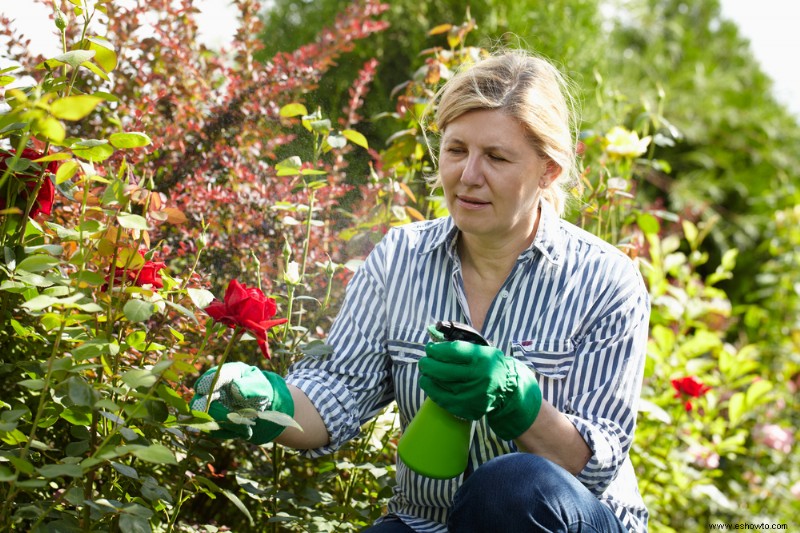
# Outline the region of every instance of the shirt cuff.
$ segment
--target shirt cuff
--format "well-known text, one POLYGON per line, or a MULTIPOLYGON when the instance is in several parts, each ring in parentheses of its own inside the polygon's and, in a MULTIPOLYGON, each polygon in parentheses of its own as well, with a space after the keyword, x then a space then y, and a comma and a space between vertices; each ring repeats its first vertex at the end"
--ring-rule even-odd
POLYGON ((570 420, 584 439, 591 451, 592 455, 585 467, 576 477, 585 486, 594 494, 598 496, 604 492, 616 476, 627 454, 613 426, 603 427, 574 415, 566 415, 570 420))
POLYGON ((344 443, 353 438, 360 432, 360 424, 358 418, 350 414, 356 412, 354 399, 344 388, 334 392, 317 373, 304 370, 299 370, 290 374, 285 378, 286 382, 300 389, 309 399, 319 413, 330 437, 330 441, 328 445, 319 448, 297 451, 303 456, 314 458, 329 454, 340 448, 344 443))

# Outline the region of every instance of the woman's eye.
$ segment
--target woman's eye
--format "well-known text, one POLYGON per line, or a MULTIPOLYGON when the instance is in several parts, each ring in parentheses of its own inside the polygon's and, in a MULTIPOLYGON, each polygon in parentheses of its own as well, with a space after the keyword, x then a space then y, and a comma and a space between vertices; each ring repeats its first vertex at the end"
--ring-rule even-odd
POLYGON ((505 161, 507 160, 503 157, 499 155, 495 154, 489 154, 489 158, 495 161, 505 161))

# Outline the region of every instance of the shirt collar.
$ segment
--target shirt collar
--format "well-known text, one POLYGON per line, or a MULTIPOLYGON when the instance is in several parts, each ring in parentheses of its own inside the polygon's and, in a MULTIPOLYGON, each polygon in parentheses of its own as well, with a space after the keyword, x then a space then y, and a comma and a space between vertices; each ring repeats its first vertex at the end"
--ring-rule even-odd
MULTIPOLYGON (((533 257, 534 251, 538 250, 546 259, 556 265, 561 265, 564 257, 565 242, 560 227, 560 218, 550 203, 543 199, 540 202, 540 218, 536 236, 530 247, 520 255, 520 260, 527 260, 533 257)), ((459 230, 455 227, 452 217, 448 216, 422 250, 423 254, 429 253, 440 247, 445 247, 448 254, 452 257, 456 254, 455 247, 459 230)))
POLYGON ((539 250, 545 258, 554 264, 560 266, 563 262, 565 254, 565 245, 564 234, 561 228, 561 220, 554 208, 548 201, 542 199, 540 202, 540 214, 538 230, 531 247, 522 254, 523 257, 527 255, 532 255, 534 249, 539 250))

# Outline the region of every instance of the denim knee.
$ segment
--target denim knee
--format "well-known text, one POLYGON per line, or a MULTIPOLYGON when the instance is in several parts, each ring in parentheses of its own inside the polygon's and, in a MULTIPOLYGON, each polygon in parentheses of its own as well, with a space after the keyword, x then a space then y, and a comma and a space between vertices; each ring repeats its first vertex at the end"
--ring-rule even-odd
POLYGON ((569 472, 548 460, 534 454, 514 453, 497 457, 484 464, 469 476, 456 494, 448 516, 448 530, 459 533, 474 531, 564 531, 573 520, 570 510, 580 504, 576 501, 576 484, 581 485, 569 472))

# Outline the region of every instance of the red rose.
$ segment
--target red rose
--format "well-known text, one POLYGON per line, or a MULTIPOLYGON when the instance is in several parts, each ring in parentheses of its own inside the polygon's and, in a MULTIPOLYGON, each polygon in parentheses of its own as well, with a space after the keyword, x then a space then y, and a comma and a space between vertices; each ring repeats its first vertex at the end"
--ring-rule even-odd
POLYGON ((216 300, 205 308, 206 312, 217 321, 225 324, 232 328, 239 326, 255 335, 264 357, 270 358, 267 342, 267 333, 269 329, 275 326, 286 323, 288 319, 273 319, 277 311, 277 305, 274 299, 265 296, 259 288, 248 288, 236 280, 232 280, 227 287, 223 302, 216 300))
MULTIPOLYGON (((146 261, 142 267, 138 269, 127 269, 127 279, 135 285, 139 286, 150 285, 154 288, 159 289, 163 287, 163 281, 159 274, 160 270, 166 267, 166 263, 155 261, 146 261)), ((117 268, 115 271, 116 282, 122 282, 125 270, 122 268, 117 268)), ((107 291, 108 285, 106 284, 100 290, 107 291)), ((106 277, 106 282, 109 282, 110 275, 106 277)), ((144 258, 144 252, 140 250, 139 252, 144 258)))
POLYGON ((147 261, 138 271, 128 271, 128 277, 138 286, 151 285, 155 288, 163 288, 163 281, 159 274, 160 270, 166 267, 164 262, 147 261))
MULTIPOLYGON (((55 196, 55 188, 50 178, 45 175, 35 201, 29 214, 29 218, 34 218, 40 213, 50 215, 55 196)), ((24 182, 24 188, 19 192, 18 199, 22 201, 23 210, 29 194, 36 188, 39 172, 27 170, 10 174, 13 178, 24 182)), ((6 159, 12 159, 16 151, 12 150, 8 153, 0 153, 0 176, 6 171, 7 167, 6 159)), ((31 149, 24 149, 21 158, 33 160, 43 157, 41 153, 31 149)), ((47 164, 46 171, 55 175, 59 165, 54 161, 47 164)), ((0 209, 6 208, 6 198, 0 198, 0 209)))
MULTIPOLYGON (((676 398, 685 397, 698 398, 706 394, 711 388, 703 383, 697 378, 692 376, 685 377, 671 380, 671 384, 676 391, 675 396, 676 398)), ((692 405, 691 401, 687 399, 685 406, 686 411, 692 411, 692 405)))

